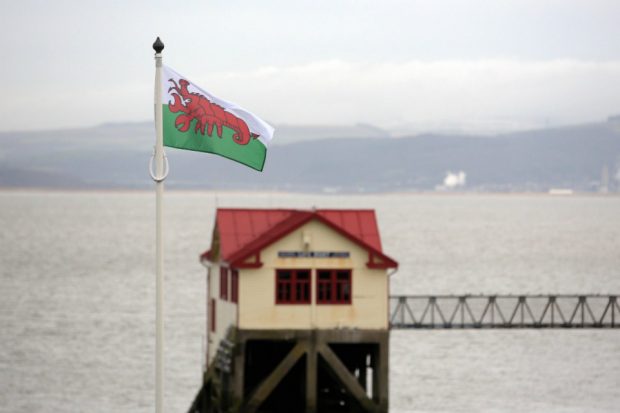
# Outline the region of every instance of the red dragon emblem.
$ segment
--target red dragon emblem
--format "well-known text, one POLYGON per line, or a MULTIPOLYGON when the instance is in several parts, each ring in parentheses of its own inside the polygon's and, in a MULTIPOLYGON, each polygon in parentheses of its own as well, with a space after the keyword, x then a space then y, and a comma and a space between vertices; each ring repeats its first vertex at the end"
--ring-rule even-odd
POLYGON ((180 79, 178 85, 174 79, 168 79, 173 85, 168 90, 174 98, 174 103, 169 103, 169 108, 172 113, 182 112, 177 117, 175 121, 175 125, 181 133, 189 130, 192 121, 196 118, 195 132, 199 132, 204 136, 206 131, 207 135, 211 136, 213 132, 213 128, 216 127, 218 137, 222 138, 223 128, 225 126, 234 131, 233 138, 234 142, 240 145, 245 145, 249 143, 252 138, 256 139, 259 135, 251 133, 245 121, 229 112, 225 111, 223 107, 212 102, 202 94, 189 92, 188 89, 189 82, 184 79, 180 79))

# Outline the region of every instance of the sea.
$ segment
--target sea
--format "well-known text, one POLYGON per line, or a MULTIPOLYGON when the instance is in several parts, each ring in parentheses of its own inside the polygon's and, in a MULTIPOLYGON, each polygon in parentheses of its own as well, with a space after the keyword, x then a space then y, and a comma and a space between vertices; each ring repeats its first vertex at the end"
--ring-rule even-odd
MULTIPOLYGON (((216 207, 319 208, 375 208, 385 252, 401 264, 390 280, 393 294, 514 294, 585 293, 620 294, 620 196, 591 195, 554 196, 539 194, 396 193, 392 194, 323 195, 268 192, 166 192, 164 199, 165 274, 165 412, 186 412, 201 385, 206 320, 206 272, 197 257, 209 247, 216 207)), ((0 191, 0 412, 150 412, 154 411, 155 199, 154 192, 87 192, 0 191)), ((610 330, 394 330, 390 337, 390 413, 429 412, 620 412, 620 329, 610 330)))

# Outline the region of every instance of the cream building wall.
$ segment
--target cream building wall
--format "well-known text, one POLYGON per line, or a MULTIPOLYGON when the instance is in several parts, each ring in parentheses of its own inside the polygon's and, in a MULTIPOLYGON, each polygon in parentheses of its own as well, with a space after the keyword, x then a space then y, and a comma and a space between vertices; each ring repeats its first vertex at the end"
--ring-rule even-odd
MULTIPOLYGON (((388 278, 386 269, 371 269, 367 267, 368 251, 318 220, 313 220, 262 250, 260 256, 263 266, 257 269, 241 269, 239 276, 239 304, 238 327, 242 329, 321 329, 344 328, 371 329, 388 330, 388 278), (316 304, 316 269, 352 269, 352 304, 316 304), (311 304, 275 304, 276 269, 312 269, 311 290, 311 304), (347 258, 278 258, 278 251, 305 251, 347 251, 351 255, 347 258)), ((219 283, 219 268, 217 277, 219 283)))
MULTIPOLYGON (((216 323, 216 331, 211 331, 210 323, 207 324, 208 334, 207 359, 211 362, 216 353, 218 347, 221 340, 225 338, 229 327, 236 325, 237 319, 237 312, 238 304, 230 302, 231 284, 230 270, 229 272, 228 283, 228 300, 220 299, 220 265, 213 265, 209 268, 210 274, 208 288, 208 311, 210 311, 210 299, 216 299, 216 309, 215 313, 216 323)), ((211 319, 210 313, 207 320, 211 319)))

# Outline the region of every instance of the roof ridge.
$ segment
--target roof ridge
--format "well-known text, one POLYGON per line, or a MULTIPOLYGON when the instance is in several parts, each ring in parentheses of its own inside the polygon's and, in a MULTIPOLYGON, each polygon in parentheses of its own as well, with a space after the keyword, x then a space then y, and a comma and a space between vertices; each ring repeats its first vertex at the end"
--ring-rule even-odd
POLYGON ((215 211, 275 211, 298 212, 313 212, 311 213, 320 212, 373 212, 374 214, 375 210, 371 208, 304 208, 278 208, 260 207, 256 208, 234 207, 218 207, 215 211))
POLYGON ((342 212, 353 211, 357 212, 361 211, 368 212, 374 212, 375 210, 371 208, 322 208, 320 209, 316 209, 316 211, 331 211, 342 212))
POLYGON ((232 207, 217 207, 216 211, 296 211, 296 209, 288 208, 267 208, 269 207, 261 208, 254 208, 232 207))

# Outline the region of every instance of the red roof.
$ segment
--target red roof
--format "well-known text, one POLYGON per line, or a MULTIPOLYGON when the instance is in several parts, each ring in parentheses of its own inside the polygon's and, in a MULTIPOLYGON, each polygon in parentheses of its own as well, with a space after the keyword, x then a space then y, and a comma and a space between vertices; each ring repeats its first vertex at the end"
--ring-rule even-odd
MULTIPOLYGON (((376 220, 374 210, 303 210, 281 209, 231 209, 226 208, 217 210, 216 219, 216 229, 219 233, 220 243, 220 259, 232 264, 241 262, 310 220, 317 219, 334 229, 380 258, 384 262, 386 267, 392 268, 397 266, 396 262, 382 253, 380 237, 376 220)), ((203 254, 201 258, 210 259, 210 250, 203 254)))

